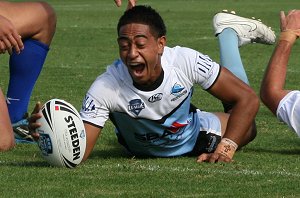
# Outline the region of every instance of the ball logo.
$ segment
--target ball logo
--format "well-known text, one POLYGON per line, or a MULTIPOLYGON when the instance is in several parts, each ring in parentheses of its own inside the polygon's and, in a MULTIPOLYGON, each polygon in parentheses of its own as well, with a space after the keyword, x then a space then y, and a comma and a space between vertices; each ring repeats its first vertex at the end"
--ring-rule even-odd
POLYGON ((51 139, 49 135, 48 134, 44 134, 40 133, 40 137, 38 138, 40 138, 39 143, 38 145, 42 152, 42 155, 48 156, 48 155, 53 153, 53 151, 51 139))
POLYGON ((80 158, 80 148, 78 132, 73 119, 72 116, 69 116, 64 118, 65 122, 66 121, 68 128, 68 129, 72 142, 73 150, 72 148, 73 154, 73 160, 76 160, 80 158))

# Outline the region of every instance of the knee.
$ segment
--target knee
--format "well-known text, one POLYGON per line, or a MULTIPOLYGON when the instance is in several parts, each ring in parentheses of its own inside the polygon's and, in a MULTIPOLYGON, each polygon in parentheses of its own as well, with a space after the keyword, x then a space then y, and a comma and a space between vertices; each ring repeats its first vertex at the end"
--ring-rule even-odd
POLYGON ((41 16, 43 21, 41 30, 42 34, 43 35, 41 40, 45 43, 49 45, 50 45, 51 42, 56 30, 56 26, 57 20, 56 13, 54 9, 51 5, 46 2, 39 2, 40 5, 42 9, 42 13, 43 13, 41 16))
POLYGON ((57 17, 56 19, 56 13, 52 6, 45 2, 41 2, 41 3, 45 10, 47 16, 48 22, 49 23, 47 23, 50 29, 53 29, 54 32, 56 28, 57 17))

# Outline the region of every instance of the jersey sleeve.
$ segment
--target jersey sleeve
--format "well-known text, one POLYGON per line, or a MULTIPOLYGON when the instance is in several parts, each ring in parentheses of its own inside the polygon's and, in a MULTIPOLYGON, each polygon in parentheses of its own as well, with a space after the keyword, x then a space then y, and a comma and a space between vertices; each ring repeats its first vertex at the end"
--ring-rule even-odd
POLYGON ((208 89, 214 84, 218 77, 220 72, 220 65, 212 60, 209 56, 203 54, 195 50, 189 48, 181 47, 177 47, 176 54, 174 61, 175 60, 173 64, 181 69, 193 83, 199 84, 202 88, 206 90, 208 89))
POLYGON ((115 85, 110 79, 107 75, 103 75, 99 77, 98 77, 94 83, 92 85, 86 94, 82 104, 82 107, 80 111, 80 114, 83 121, 99 127, 104 127, 105 122, 108 120, 111 109, 113 109, 114 103, 113 105, 114 99, 115 97, 116 99, 117 90, 115 85))
POLYGON ((283 122, 287 124, 292 130, 296 132, 299 137, 300 137, 300 122, 299 124, 300 116, 300 91, 296 90, 289 92, 280 102, 277 109, 276 114, 278 119, 283 122))

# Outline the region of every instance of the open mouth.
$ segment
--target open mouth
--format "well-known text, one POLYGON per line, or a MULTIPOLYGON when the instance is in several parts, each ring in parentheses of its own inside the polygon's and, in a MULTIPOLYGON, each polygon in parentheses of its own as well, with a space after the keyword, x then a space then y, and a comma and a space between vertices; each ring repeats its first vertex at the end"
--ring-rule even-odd
POLYGON ((135 76, 141 76, 145 68, 145 64, 131 64, 129 65, 130 69, 135 76))

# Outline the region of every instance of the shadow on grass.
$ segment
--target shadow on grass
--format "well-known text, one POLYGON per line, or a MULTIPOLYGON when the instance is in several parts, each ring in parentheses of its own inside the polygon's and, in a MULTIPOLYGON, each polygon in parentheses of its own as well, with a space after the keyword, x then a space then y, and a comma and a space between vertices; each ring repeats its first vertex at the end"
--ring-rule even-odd
POLYGON ((299 155, 300 153, 300 148, 298 149, 275 149, 277 150, 270 148, 271 149, 265 148, 255 148, 251 147, 253 148, 248 148, 246 149, 245 147, 245 151, 249 152, 262 153, 271 153, 275 154, 290 155, 299 155))
POLYGON ((133 156, 128 152, 122 148, 116 147, 108 149, 97 149, 93 151, 89 157, 89 159, 100 159, 117 158, 129 158, 133 156))
POLYGON ((23 162, 19 162, 13 161, 15 162, 6 162, 0 163, 0 167, 3 166, 18 167, 50 167, 50 165, 45 161, 37 161, 23 162))
POLYGON ((144 156, 135 156, 133 155, 125 149, 124 148, 116 147, 114 148, 113 148, 102 150, 94 150, 90 156, 89 155, 89 159, 110 159, 114 158, 118 159, 122 158, 131 159, 129 158, 147 159, 151 159, 156 158, 158 157, 144 156))

